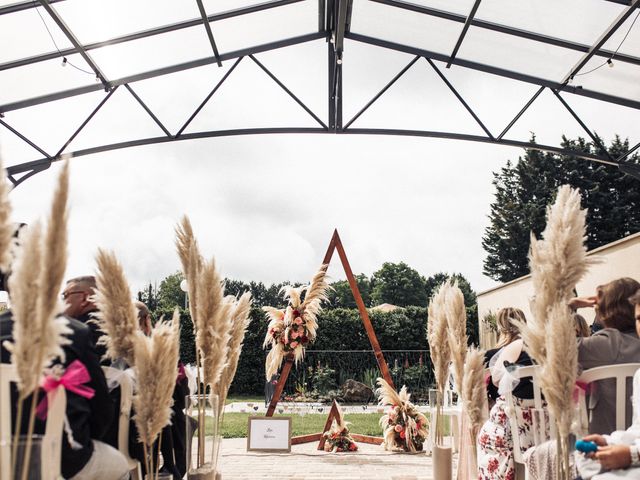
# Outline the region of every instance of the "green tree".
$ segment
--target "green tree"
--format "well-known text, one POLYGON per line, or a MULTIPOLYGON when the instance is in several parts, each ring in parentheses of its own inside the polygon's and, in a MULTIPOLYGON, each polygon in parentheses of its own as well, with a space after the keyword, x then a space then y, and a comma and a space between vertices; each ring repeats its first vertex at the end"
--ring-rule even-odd
POLYGON ((458 286, 463 293, 467 316, 467 323, 466 327, 469 343, 478 344, 479 342, 477 303, 477 298, 476 293, 472 288, 468 280, 461 274, 457 273, 451 274, 440 272, 429 277, 426 281, 426 290, 429 301, 439 286, 451 278, 457 282, 458 286))
MULTIPOLYGON (((506 282, 529 273, 528 254, 531 231, 538 237, 544 228, 546 208, 554 200, 558 187, 565 184, 580 189, 583 207, 587 209, 587 248, 593 249, 633 233, 640 231, 640 190, 638 180, 623 173, 618 168, 566 155, 545 153, 529 149, 514 165, 510 162, 494 175, 495 198, 490 208, 489 223, 481 242, 487 254, 484 263, 484 273, 495 280, 506 282)), ((571 140, 563 137, 562 147, 591 154, 601 151, 598 146, 581 138, 571 140)), ((610 157, 616 158, 629 150, 628 140, 623 141, 617 136, 608 149, 610 157)), ((628 161, 638 163, 639 156, 634 153, 628 161)))
POLYGON ((385 262, 381 268, 373 274, 371 281, 371 305, 378 305, 387 303, 403 307, 410 306, 424 306, 427 302, 427 296, 425 288, 425 279, 415 270, 410 267, 404 262, 398 263, 385 262))
MULTIPOLYGON (((331 283, 332 290, 328 293, 329 301, 329 306, 333 308, 357 308, 354 296, 350 286, 347 280, 342 280, 331 283)), ((355 276, 357 286, 365 306, 370 306, 371 302, 371 283, 368 277, 362 273, 355 276)))
POLYGON ((138 296, 137 294, 138 301, 145 303, 151 312, 154 312, 157 308, 158 301, 157 296, 158 292, 156 287, 150 283, 143 291, 138 291, 138 296))
POLYGON ((157 308, 164 310, 169 309, 173 310, 176 306, 185 308, 185 294, 180 287, 180 283, 185 278, 181 272, 176 272, 164 278, 161 282, 158 288, 156 297, 157 301, 157 308))

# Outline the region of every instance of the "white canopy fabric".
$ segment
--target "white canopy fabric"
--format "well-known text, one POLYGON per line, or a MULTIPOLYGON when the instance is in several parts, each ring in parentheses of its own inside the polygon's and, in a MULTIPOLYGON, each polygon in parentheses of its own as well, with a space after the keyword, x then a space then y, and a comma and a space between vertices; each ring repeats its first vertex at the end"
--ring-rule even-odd
MULTIPOLYGON (((550 96, 594 142, 598 141, 591 126, 574 107, 587 101, 589 111, 611 106, 640 114, 640 0, 413 0, 269 0, 262 3, 245 0, 48 0, 11 2, 0 0, 0 141, 21 143, 24 153, 7 169, 15 185, 69 153, 79 156, 132 146, 227 135, 278 133, 390 134, 448 138, 529 147, 529 138, 511 138, 512 128, 530 107, 550 96), (433 123, 425 125, 404 124, 402 115, 376 115, 376 106, 409 75, 429 75, 425 89, 448 97, 445 113, 432 114, 433 123), (243 75, 252 77, 250 89, 234 84, 234 78, 243 75), (102 124, 105 110, 120 119, 114 124, 102 124), (506 116, 496 122, 491 114, 503 109, 506 116), (484 101, 473 97, 482 88, 484 101), (516 96, 504 82, 515 84, 516 96)), ((577 153, 581 157, 607 163, 638 175, 637 166, 625 163, 626 158, 612 158, 603 150, 596 154, 577 153)), ((640 147, 639 121, 620 134, 630 138, 634 150, 640 147)), ((536 145, 542 150, 563 152, 557 145, 536 145)))

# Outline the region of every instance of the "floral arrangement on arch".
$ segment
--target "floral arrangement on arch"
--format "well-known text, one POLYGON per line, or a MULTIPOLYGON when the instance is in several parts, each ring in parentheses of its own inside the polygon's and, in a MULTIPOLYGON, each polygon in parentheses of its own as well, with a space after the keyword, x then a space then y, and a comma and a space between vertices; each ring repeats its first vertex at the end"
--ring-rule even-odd
POLYGON ((265 349, 271 345, 271 349, 265 361, 265 369, 266 379, 270 380, 280 367, 284 358, 292 355, 297 363, 303 359, 306 346, 315 341, 317 330, 317 316, 321 310, 321 302, 327 300, 326 293, 330 287, 326 281, 326 272, 328 265, 322 265, 309 285, 298 287, 287 286, 283 287, 284 297, 288 302, 286 309, 279 309, 269 306, 263 307, 269 322, 263 345, 265 349))
POLYGON ((350 422, 345 422, 341 414, 340 413, 340 418, 333 420, 331 427, 328 431, 323 434, 326 441, 324 445, 324 450, 328 452, 353 452, 359 450, 349 431, 348 424, 349 426, 350 422))
POLYGON ((385 450, 394 451, 415 452, 422 451, 427 435, 428 421, 424 414, 420 413, 410 401, 410 396, 405 385, 398 394, 383 378, 377 378, 379 387, 376 392, 379 396, 379 405, 385 405, 389 407, 379 421, 383 429, 384 445, 385 450))

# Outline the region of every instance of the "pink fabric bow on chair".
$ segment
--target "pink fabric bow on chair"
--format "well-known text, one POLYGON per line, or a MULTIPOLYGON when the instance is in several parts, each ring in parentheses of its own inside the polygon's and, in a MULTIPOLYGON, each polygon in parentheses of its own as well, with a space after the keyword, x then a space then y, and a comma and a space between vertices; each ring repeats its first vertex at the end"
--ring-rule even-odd
MULTIPOLYGON (((78 360, 74 360, 67 368, 64 374, 59 378, 49 375, 43 379, 41 386, 46 393, 48 393, 56 389, 61 385, 68 391, 90 400, 95 394, 95 390, 85 385, 83 385, 91 380, 88 370, 83 363, 78 360)), ((48 406, 47 397, 46 395, 39 403, 36 410, 37 415, 40 420, 45 420, 47 416, 47 410, 48 406)))

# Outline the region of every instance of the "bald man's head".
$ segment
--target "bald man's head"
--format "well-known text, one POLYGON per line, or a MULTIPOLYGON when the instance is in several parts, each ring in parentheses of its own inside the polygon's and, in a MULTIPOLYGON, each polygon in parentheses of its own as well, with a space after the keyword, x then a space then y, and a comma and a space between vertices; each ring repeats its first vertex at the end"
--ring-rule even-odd
POLYGON ((96 309, 96 305, 91 301, 96 289, 96 281, 94 276, 82 276, 68 280, 61 296, 66 303, 65 314, 74 318, 78 318, 87 313, 96 309))

